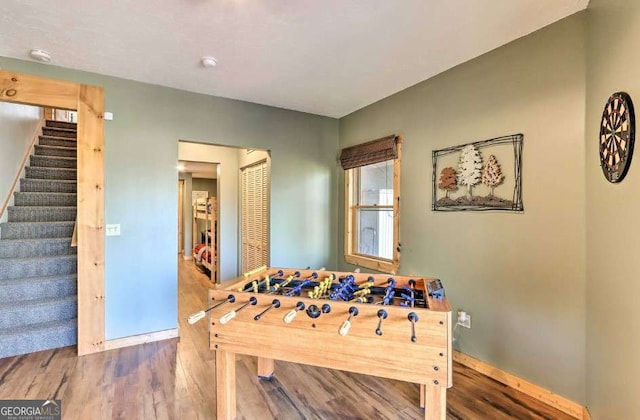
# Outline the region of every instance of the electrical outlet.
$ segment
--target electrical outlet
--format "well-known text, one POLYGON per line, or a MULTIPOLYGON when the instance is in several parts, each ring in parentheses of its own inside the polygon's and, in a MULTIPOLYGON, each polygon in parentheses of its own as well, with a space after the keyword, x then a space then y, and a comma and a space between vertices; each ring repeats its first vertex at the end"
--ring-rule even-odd
POLYGON ((465 311, 458 311, 458 317, 457 324, 465 328, 471 328, 471 315, 465 311))

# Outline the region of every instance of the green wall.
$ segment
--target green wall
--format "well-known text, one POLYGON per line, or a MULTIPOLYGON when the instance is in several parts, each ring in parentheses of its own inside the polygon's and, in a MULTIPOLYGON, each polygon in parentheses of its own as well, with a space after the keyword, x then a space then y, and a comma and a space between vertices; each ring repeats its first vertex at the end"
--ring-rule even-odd
POLYGON ((440 277, 451 301, 455 307, 471 312, 473 328, 457 330, 456 347, 464 352, 580 403, 585 403, 585 171, 584 118, 585 106, 586 18, 583 12, 500 48, 340 119, 340 148, 395 133, 404 135, 401 188, 401 273, 440 277), (463 212, 443 213, 431 211, 431 151, 436 149, 520 132, 524 134, 523 171, 524 214, 463 212))
POLYGON ((196 191, 208 191, 211 198, 217 196, 217 183, 216 179, 192 178, 192 189, 196 191))
POLYGON ((114 120, 106 123, 105 164, 106 223, 120 223, 122 236, 106 238, 106 338, 111 339, 177 327, 177 181, 178 139, 192 141, 272 150, 272 208, 281 209, 284 202, 291 206, 292 211, 271 211, 271 230, 279 233, 272 236, 271 261, 273 265, 308 266, 334 265, 336 258, 337 233, 332 227, 336 222, 336 155, 338 123, 335 119, 188 92, 47 65, 0 57, 0 68, 101 86, 105 88, 106 110, 114 113, 114 120), (302 211, 296 209, 296 203, 308 203, 302 211), (303 247, 296 238, 305 238, 303 247))
POLYGON ((636 153, 626 178, 620 184, 611 184, 605 180, 599 165, 598 144, 599 123, 606 100, 614 92, 627 91, 635 102, 636 121, 640 116, 640 23, 640 3, 635 0, 591 0, 588 12, 589 35, 588 40, 586 155, 587 221, 587 388, 588 406, 594 419, 625 419, 638 418, 640 411, 640 359, 637 352, 640 347, 640 318, 635 312, 640 294, 640 221, 640 163, 638 141, 638 123, 636 122, 636 153))

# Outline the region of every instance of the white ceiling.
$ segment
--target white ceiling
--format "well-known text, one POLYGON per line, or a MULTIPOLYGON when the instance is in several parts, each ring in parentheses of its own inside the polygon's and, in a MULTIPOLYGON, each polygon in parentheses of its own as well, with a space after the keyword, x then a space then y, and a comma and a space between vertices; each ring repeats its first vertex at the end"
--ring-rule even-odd
POLYGON ((199 162, 179 160, 178 162, 178 166, 182 166, 186 169, 180 172, 191 173, 192 177, 194 178, 217 179, 217 171, 218 165, 214 163, 199 162))
POLYGON ((54 55, 52 64, 197 92, 334 117, 345 115, 587 7, 588 0, 135 0, 57 0, 53 1, 1 0, 0 5, 0 55, 27 60, 31 48, 45 49, 54 55), (198 60, 205 55, 215 56, 219 63, 214 69, 203 69, 198 60))

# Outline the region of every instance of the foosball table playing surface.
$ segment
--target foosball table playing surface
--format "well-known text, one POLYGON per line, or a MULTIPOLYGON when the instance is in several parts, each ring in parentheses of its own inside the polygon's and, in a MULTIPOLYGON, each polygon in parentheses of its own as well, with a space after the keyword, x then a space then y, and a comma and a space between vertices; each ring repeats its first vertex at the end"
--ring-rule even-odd
POLYGON ((235 355, 240 354, 258 357, 258 376, 266 380, 274 374, 274 360, 305 364, 415 383, 420 385, 420 406, 425 408, 425 419, 446 419, 446 389, 452 386, 452 368, 451 309, 440 280, 432 278, 313 270, 264 267, 219 285, 209 292, 210 309, 200 312, 199 318, 210 312, 210 348, 216 352, 217 419, 232 419, 236 418, 236 398, 235 355), (407 364, 407 354, 412 362, 407 364))

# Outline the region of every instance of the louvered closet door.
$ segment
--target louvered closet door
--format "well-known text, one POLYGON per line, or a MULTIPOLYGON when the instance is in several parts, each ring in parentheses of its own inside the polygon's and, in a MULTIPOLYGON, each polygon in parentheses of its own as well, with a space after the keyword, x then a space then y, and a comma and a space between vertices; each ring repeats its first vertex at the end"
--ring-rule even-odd
POLYGON ((242 255, 242 273, 246 272, 263 265, 268 265, 268 171, 266 161, 242 169, 242 206, 241 213, 242 255))

